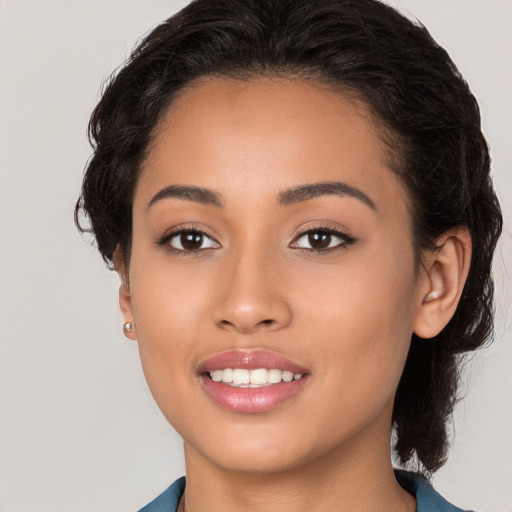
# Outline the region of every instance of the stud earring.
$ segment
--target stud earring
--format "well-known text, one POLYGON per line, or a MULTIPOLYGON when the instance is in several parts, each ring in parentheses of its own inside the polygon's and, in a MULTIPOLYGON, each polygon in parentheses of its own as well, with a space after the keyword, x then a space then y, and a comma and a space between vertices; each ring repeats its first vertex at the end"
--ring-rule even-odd
POLYGON ((123 326, 123 330, 125 334, 133 332, 132 331, 132 323, 130 322, 125 322, 123 326))
POLYGON ((429 302, 432 300, 436 299, 440 296, 440 292, 438 291, 435 291, 431 292, 425 297, 424 302, 429 302))

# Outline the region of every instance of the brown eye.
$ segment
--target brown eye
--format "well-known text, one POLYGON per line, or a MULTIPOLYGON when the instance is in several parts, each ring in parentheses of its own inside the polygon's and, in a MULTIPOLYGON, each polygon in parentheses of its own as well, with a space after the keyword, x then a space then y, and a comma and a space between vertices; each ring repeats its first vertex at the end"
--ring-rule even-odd
POLYGON ((292 248, 298 248, 312 251, 323 252, 321 251, 327 252, 331 250, 342 249, 355 242, 355 239, 337 230, 317 229, 313 229, 303 233, 299 236, 296 239, 291 245, 292 248))
POLYGON ((181 246, 186 250, 196 250, 200 248, 202 244, 203 240, 203 234, 195 233, 182 233, 179 238, 181 246))
POLYGON ((186 231, 181 231, 174 234, 168 239, 168 243, 173 250, 190 252, 213 248, 218 248, 219 244, 202 232, 193 230, 186 231))
POLYGON ((329 247, 331 243, 331 239, 332 237, 331 233, 319 231, 307 234, 309 246, 314 249, 324 249, 329 247))

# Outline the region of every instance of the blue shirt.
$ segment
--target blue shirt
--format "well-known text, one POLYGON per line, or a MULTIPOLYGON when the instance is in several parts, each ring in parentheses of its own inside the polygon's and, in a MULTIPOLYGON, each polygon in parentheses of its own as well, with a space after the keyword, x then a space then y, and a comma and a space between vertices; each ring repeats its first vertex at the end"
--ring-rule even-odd
MULTIPOLYGON (((463 512, 462 510, 450 504, 441 496, 423 479, 411 473, 400 470, 395 470, 395 476, 402 487, 416 497, 417 505, 416 512, 463 512)), ((139 512, 176 512, 181 497, 185 488, 185 477, 182 477, 177 480, 161 494, 149 504, 142 508, 139 512)))

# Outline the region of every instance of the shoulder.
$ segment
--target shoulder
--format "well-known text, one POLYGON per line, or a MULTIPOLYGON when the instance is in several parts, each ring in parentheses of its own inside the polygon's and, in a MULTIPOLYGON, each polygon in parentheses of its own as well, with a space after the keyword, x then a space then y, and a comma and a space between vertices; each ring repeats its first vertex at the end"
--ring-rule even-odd
POLYGON ((177 480, 156 498, 148 504, 138 511, 141 512, 176 512, 179 502, 185 488, 186 481, 184 476, 177 480))
POLYGON ((428 482, 416 474, 400 470, 395 470, 395 474, 396 478, 402 487, 415 496, 417 501, 417 508, 416 512, 465 512, 461 509, 456 507, 448 502, 439 493, 438 494, 428 482))

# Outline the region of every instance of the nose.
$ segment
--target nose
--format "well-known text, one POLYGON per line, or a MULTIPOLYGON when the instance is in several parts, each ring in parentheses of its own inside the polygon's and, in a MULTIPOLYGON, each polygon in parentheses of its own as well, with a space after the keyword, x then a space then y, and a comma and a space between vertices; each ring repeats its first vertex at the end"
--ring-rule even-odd
POLYGON ((292 312, 285 293, 286 287, 283 277, 271 262, 267 259, 251 256, 253 257, 240 257, 237 261, 226 266, 226 270, 222 279, 221 291, 214 309, 214 318, 217 325, 222 329, 243 334, 249 334, 254 332, 278 330, 289 325, 292 318, 292 312))

